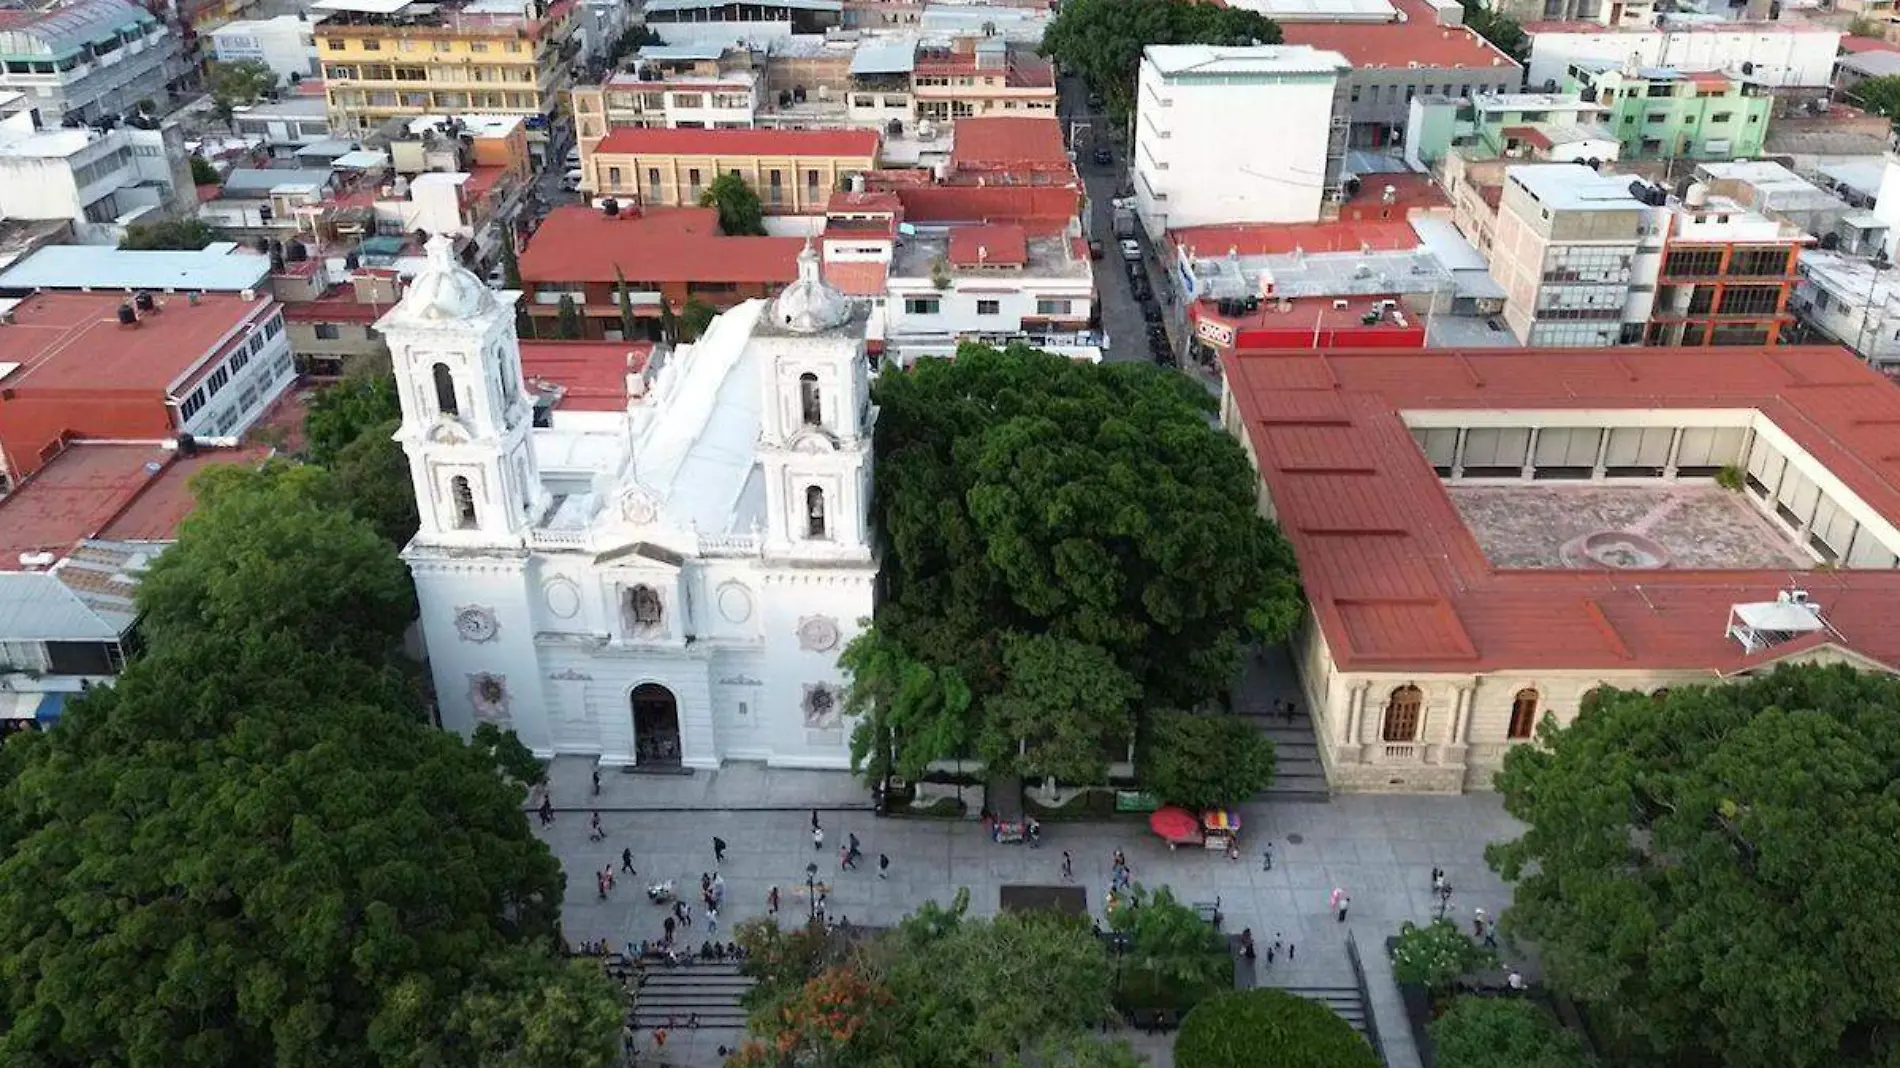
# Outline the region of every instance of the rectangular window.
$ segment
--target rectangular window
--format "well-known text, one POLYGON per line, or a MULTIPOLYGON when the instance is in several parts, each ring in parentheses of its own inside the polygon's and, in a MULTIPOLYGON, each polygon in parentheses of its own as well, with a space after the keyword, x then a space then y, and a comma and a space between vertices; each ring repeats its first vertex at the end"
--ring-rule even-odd
POLYGON ((181 422, 187 422, 199 411, 203 408, 206 398, 203 389, 195 390, 195 391, 181 403, 180 412, 181 422))
POLYGON ((338 340, 341 336, 340 328, 335 324, 320 323, 314 325, 315 337, 320 340, 338 340))
POLYGON ((939 299, 935 297, 906 297, 904 304, 906 314, 921 316, 935 315, 939 313, 940 303, 939 299))
POLYGON ((1726 112, 1721 112, 1711 115, 1708 121, 1713 124, 1718 124, 1730 122, 1733 117, 1732 113, 1726 112))
POLYGON ((978 299, 976 307, 978 316, 995 316, 1000 314, 1000 300, 978 299))
POLYGON ((227 368, 220 367, 211 374, 207 381, 206 388, 209 396, 214 396, 229 382, 229 372, 227 368))
POLYGON ((618 167, 608 167, 608 181, 610 186, 617 189, 622 185, 622 170, 618 167))
POLYGON ((660 171, 656 168, 649 168, 647 173, 649 189, 649 199, 658 202, 661 198, 661 184, 660 171))
POLYGON ((1037 314, 1041 316, 1067 316, 1071 314, 1072 302, 1065 299, 1038 299, 1036 308, 1037 314))

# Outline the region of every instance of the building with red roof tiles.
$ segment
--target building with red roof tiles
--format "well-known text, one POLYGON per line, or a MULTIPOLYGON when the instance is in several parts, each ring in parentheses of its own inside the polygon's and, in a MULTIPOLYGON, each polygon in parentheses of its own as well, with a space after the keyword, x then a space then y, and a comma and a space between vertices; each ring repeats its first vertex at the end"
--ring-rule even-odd
POLYGON ((955 225, 911 225, 896 238, 887 278, 888 295, 879 321, 899 359, 952 355, 960 341, 979 340, 1001 345, 1026 337, 1039 347, 1077 358, 1098 359, 1104 342, 1089 329, 1095 314, 1096 295, 1091 260, 1078 232, 1038 233, 1017 222, 955 225))
POLYGON ((955 121, 959 138, 968 118, 1001 115, 1011 112, 1054 117, 1057 97, 1053 65, 1029 44, 1007 41, 1001 36, 959 37, 947 44, 921 43, 916 50, 911 81, 917 119, 941 122, 955 121))
POLYGON ((188 435, 207 440, 234 439, 273 403, 295 376, 279 304, 267 294, 150 294, 42 292, 14 302, 0 326, 0 478, 11 484, 32 475, 71 441, 83 439, 157 441, 188 435))
POLYGON ((1354 69, 1347 75, 1351 145, 1368 148, 1394 143, 1404 131, 1411 102, 1415 97, 1440 95, 1457 97, 1518 91, 1524 73, 1517 61, 1462 24, 1462 8, 1437 6, 1425 0, 1390 0, 1393 16, 1381 22, 1281 22, 1284 43, 1335 52, 1345 57, 1354 69))
POLYGON ((1423 793, 1484 789, 1510 747, 1528 742, 1545 713, 1570 722, 1586 692, 1602 684, 1645 691, 1748 675, 1791 661, 1842 662, 1877 671, 1900 671, 1900 462, 1893 454, 1900 390, 1839 348, 1698 349, 1243 352, 1225 357, 1222 418, 1261 475, 1262 507, 1292 541, 1311 609, 1294 656, 1333 790, 1423 793), (1725 471, 1741 479, 1740 491, 1716 484, 1725 471))
POLYGON ((1012 223, 1035 235, 1052 235, 1067 230, 1080 211, 1083 196, 1076 188, 1045 186, 898 186, 892 187, 903 207, 905 220, 921 225, 1012 223))
POLYGON ((1034 117, 973 116, 956 121, 949 183, 990 184, 1001 182, 1031 185, 1071 185, 1079 180, 1063 139, 1061 125, 1053 115, 1034 117))
POLYGON ((758 195, 768 214, 821 214, 833 190, 840 188, 846 176, 873 171, 878 165, 881 141, 875 129, 654 129, 614 128, 584 155, 582 188, 597 197, 606 197, 650 207, 693 207, 715 178, 735 171, 758 195))
POLYGON ((522 341, 519 345, 524 378, 541 399, 535 407, 560 412, 624 412, 645 393, 645 373, 655 347, 651 342, 522 341))
POLYGON ((611 215, 598 208, 566 205, 547 215, 518 257, 525 307, 543 332, 551 334, 557 320, 562 296, 571 296, 581 309, 586 339, 618 338, 622 331, 618 291, 623 278, 635 316, 649 335, 658 327, 663 299, 678 313, 694 300, 722 310, 750 298, 770 295, 797 277, 797 258, 804 242, 797 238, 726 236, 719 230, 717 210, 698 207, 647 211, 629 208, 611 215))

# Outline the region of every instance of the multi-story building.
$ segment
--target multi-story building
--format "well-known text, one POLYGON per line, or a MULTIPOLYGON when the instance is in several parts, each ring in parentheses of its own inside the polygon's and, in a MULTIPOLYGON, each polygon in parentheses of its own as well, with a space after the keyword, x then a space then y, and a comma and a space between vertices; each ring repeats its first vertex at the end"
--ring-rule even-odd
POLYGON ((1624 159, 1702 159, 1725 160, 1759 154, 1765 139, 1774 98, 1768 86, 1714 72, 1697 72, 1666 68, 1635 69, 1606 61, 1582 61, 1569 67, 1566 90, 1603 106, 1607 124, 1622 145, 1624 159))
POLYGON ((279 101, 265 102, 233 109, 231 126, 237 137, 260 139, 273 158, 293 159, 299 149, 331 139, 327 101, 321 96, 291 96, 279 101))
POLYGON ((793 36, 819 37, 842 24, 842 0, 660 0, 646 0, 642 7, 644 23, 671 45, 727 44, 741 39, 760 44, 774 39, 793 36))
POLYGON ((389 268, 334 269, 320 257, 280 264, 270 275, 271 289, 284 306, 286 326, 298 374, 318 378, 332 378, 348 373, 352 368, 378 365, 388 358, 387 344, 373 324, 403 296, 400 271, 389 268))
POLYGON ((1252 222, 1305 222, 1319 219, 1330 198, 1339 199, 1349 123, 1347 90, 1350 65, 1341 54, 1301 46, 1150 46, 1144 50, 1138 80, 1132 174, 1140 219, 1151 237, 1187 226, 1252 222), (1273 137, 1244 135, 1248 116, 1275 115, 1273 137))
POLYGON ((1761 215, 1729 198, 1711 195, 1703 184, 1693 183, 1680 201, 1673 200, 1665 207, 1666 241, 1645 343, 1668 346, 1736 345, 1755 346, 1776 344, 1795 319, 1789 304, 1800 278, 1796 266, 1804 246, 1812 240, 1795 225, 1761 215))
POLYGON ((182 436, 230 442, 260 416, 292 380, 292 359, 279 304, 266 292, 246 291, 235 294, 153 294, 42 292, 11 303, 0 336, 0 457, 9 483, 29 477, 75 438, 125 441, 168 440, 182 436))
POLYGON ((595 195, 655 207, 692 207, 716 177, 735 172, 757 193, 768 214, 822 214, 832 192, 840 188, 845 177, 876 169, 881 138, 875 130, 774 130, 616 129, 584 153, 582 188, 595 195))
POLYGON ((169 88, 183 73, 178 38, 165 24, 144 8, 123 0, 77 0, 69 4, 41 9, 0 11, 0 88, 25 94, 44 125, 57 125, 68 115, 91 121, 105 115, 130 115, 146 105, 164 112, 169 88))
POLYGON ((1665 26, 1616 27, 1584 22, 1534 22, 1523 26, 1532 39, 1526 82, 1531 89, 1553 92, 1561 88, 1571 66, 1590 60, 1637 67, 1721 72, 1774 88, 1826 88, 1832 80, 1843 30, 1819 21, 1794 20, 1775 22, 1671 22, 1665 26))
POLYGON ((1622 146, 1601 119, 1603 107, 1568 94, 1484 94, 1466 98, 1442 96, 1420 97, 1413 101, 1404 139, 1406 160, 1421 168, 1438 163, 1455 151, 1467 160, 1508 159, 1529 162, 1610 162, 1619 158, 1622 146))
POLYGON ((1868 257, 1882 247, 1890 227, 1870 211, 1853 207, 1844 200, 1770 159, 1701 164, 1696 168, 1695 179, 1707 185, 1709 193, 1730 197, 1739 203, 1770 218, 1785 221, 1814 236, 1822 248, 1868 257))
POLYGON ((1660 194, 1650 198, 1648 185, 1573 165, 1516 165, 1507 169, 1490 252, 1491 275, 1505 290, 1504 319, 1520 341, 1530 346, 1575 348, 1639 343, 1648 322, 1666 226, 1660 194))
POLYGON ((1038 346, 1070 356, 1098 358, 1104 342, 1086 333, 1094 313, 1095 292, 1090 258, 1079 236, 1063 233, 1034 236, 1020 224, 1009 223, 932 228, 897 235, 889 268, 883 323, 884 336, 900 360, 953 355, 960 341, 979 340, 1000 344, 1026 336, 1038 337, 1038 346))
POLYGON ((523 116, 538 157, 545 152, 548 122, 558 109, 567 86, 567 56, 575 6, 573 0, 465 0, 459 3, 396 3, 383 0, 319 0, 312 8, 330 16, 314 28, 333 128, 340 135, 373 129, 391 118, 471 112, 523 116))
POLYGON ((643 47, 629 70, 610 74, 602 84, 575 87, 570 93, 576 126, 576 137, 584 156, 611 130, 618 128, 723 129, 752 128, 763 99, 763 77, 750 50, 723 46, 681 46, 653 45, 643 47))
POLYGON ((1801 281, 1790 306, 1809 330, 1847 347, 1889 377, 1900 377, 1900 279, 1895 279, 1885 260, 1876 260, 1829 251, 1806 251, 1797 263, 1801 281))
POLYGON ((171 122, 154 129, 124 125, 103 131, 87 127, 39 130, 32 127, 30 114, 20 113, 0 121, 0 215, 16 219, 70 219, 82 241, 116 244, 123 235, 123 225, 145 211, 165 214, 186 212, 196 201, 180 128, 171 122))
POLYGON ((220 63, 258 62, 268 66, 284 83, 316 76, 321 73, 312 19, 305 15, 280 15, 269 19, 247 19, 228 22, 210 31, 209 38, 211 58, 220 63))
POLYGON ((911 92, 919 120, 947 121, 976 116, 1019 114, 1054 116, 1057 98, 1053 67, 1049 60, 1037 55, 1031 46, 1016 44, 997 36, 962 37, 944 44, 925 43, 918 46, 913 67, 911 92))
POLYGON ((591 206, 557 207, 545 218, 519 256, 524 305, 539 337, 555 337, 563 297, 569 299, 581 314, 585 339, 630 340, 657 339, 665 303, 677 315, 694 301, 721 311, 748 299, 772 295, 798 276, 797 260, 804 241, 792 237, 726 236, 719 231, 717 211, 709 208, 636 209, 615 207, 612 214, 591 206), (623 282, 637 337, 628 338, 619 297, 623 282))
POLYGON ((1406 128, 1410 104, 1416 97, 1466 97, 1512 93, 1519 89, 1524 71, 1516 61, 1463 24, 1463 7, 1420 0, 1390 0, 1389 14, 1378 21, 1289 21, 1287 15, 1279 14, 1284 43, 1342 54, 1354 67, 1348 77, 1351 145, 1365 147, 1395 143, 1406 128))

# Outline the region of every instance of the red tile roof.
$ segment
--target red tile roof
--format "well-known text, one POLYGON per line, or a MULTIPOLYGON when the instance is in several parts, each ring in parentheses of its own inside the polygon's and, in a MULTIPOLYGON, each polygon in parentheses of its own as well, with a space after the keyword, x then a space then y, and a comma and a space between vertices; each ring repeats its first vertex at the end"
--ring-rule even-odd
POLYGON ((895 194, 888 192, 834 192, 829 199, 826 208, 827 213, 846 214, 895 213, 901 210, 901 202, 895 194))
POLYGON ((1340 52, 1357 68, 1496 69, 1502 81, 1516 83, 1519 64, 1469 28, 1438 26, 1432 6, 1424 0, 1391 0, 1405 16, 1404 22, 1372 23, 1281 22, 1284 43, 1340 52))
POLYGON ((1175 246, 1193 248, 1197 256, 1206 258, 1224 255, 1231 249, 1241 255, 1285 255, 1298 250, 1306 253, 1357 252, 1369 247, 1374 251, 1409 250, 1420 246, 1421 240, 1409 222, 1399 221, 1292 224, 1246 224, 1195 227, 1169 231, 1169 239, 1175 246))
MULTIPOLYGON (((1225 376, 1277 515, 1298 555, 1304 585, 1335 661, 1345 670, 1441 671, 1662 669, 1728 673, 1785 655, 1785 646, 1750 656, 1723 633, 1730 606, 1771 600, 1792 581, 1790 571, 1643 571, 1639 583, 1613 571, 1505 570, 1488 562, 1400 415, 1403 410, 1626 409, 1755 409, 1768 418, 1882 516, 1900 520, 1900 390, 1837 347, 1693 349, 1254 352, 1224 357, 1225 376)), ((1799 571, 1850 649, 1900 668, 1900 629, 1890 625, 1900 601, 1900 570, 1799 571)))
POLYGON ((826 281, 841 292, 849 296, 868 297, 883 297, 887 291, 888 264, 881 262, 828 262, 823 267, 826 281))
POLYGON ((715 208, 658 209, 645 212, 624 211, 617 217, 607 217, 599 210, 583 206, 556 207, 543 221, 518 259, 522 281, 540 284, 615 282, 617 268, 630 283, 688 282, 781 284, 797 278, 796 260, 804 242, 797 238, 724 236, 719 230, 715 208))
POLYGON ((383 304, 360 302, 353 285, 343 284, 331 287, 321 296, 313 300, 286 302, 284 315, 288 321, 314 323, 373 323, 393 307, 393 303, 383 304))
POLYGON ((250 322, 262 318, 275 303, 268 295, 247 301, 237 294, 202 294, 194 305, 182 294, 156 294, 157 310, 130 327, 119 322, 118 311, 128 298, 122 293, 40 292, 26 298, 14 309, 11 322, 0 327, 0 363, 21 365, 4 379, 5 387, 20 394, 27 391, 138 392, 160 394, 184 380, 250 322))
POLYGON ((576 411, 625 411, 629 401, 627 377, 644 369, 655 347, 649 342, 524 341, 519 344, 524 376, 531 384, 540 383, 563 387, 565 392, 556 409, 576 411))
POLYGON ((1079 212, 1080 197, 1077 191, 1069 187, 1032 186, 928 186, 924 187, 899 187, 895 190, 903 205, 906 222, 925 224, 965 222, 1014 223, 1023 226, 1033 237, 1060 233, 1079 212))
POLYGON ((1028 262, 1027 238, 1023 227, 1015 225, 985 225, 960 227, 951 230, 946 256, 951 264, 958 267, 993 266, 1022 266, 1028 262))
POLYGON ((19 570, 21 553, 50 552, 64 556, 78 541, 93 537, 140 541, 170 541, 194 504, 189 485, 191 478, 206 467, 236 463, 260 463, 268 453, 266 449, 207 450, 185 459, 155 443, 80 443, 70 446, 0 502, 0 570, 19 570))
POLYGON ((1893 45, 1883 39, 1848 36, 1844 36, 1840 43, 1840 51, 1850 54, 1861 54, 1870 52, 1893 51, 1900 51, 1893 45))
POLYGON ((1503 129, 1502 134, 1508 140, 1515 140, 1538 148, 1549 149, 1553 146, 1547 134, 1534 126, 1512 126, 1503 129))
POLYGON ((621 128, 612 131, 594 149, 595 154, 659 155, 743 157, 787 156, 810 157, 876 157, 881 142, 877 131, 858 129, 816 130, 777 129, 651 129, 621 128))
POLYGON ((1041 117, 973 117, 956 120, 951 158, 954 169, 961 171, 992 171, 997 170, 1074 173, 1062 137, 1061 126, 1054 116, 1041 117))

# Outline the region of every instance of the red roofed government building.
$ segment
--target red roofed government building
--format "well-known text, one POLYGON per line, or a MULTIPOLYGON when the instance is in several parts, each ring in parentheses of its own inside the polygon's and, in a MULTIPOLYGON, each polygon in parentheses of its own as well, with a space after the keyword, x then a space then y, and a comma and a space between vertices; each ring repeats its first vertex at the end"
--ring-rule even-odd
POLYGON ((797 277, 797 257, 804 243, 801 239, 753 236, 728 237, 720 231, 715 208, 684 208, 643 211, 630 207, 610 215, 599 208, 567 206, 555 209, 543 221, 518 258, 524 303, 541 337, 552 337, 562 296, 570 296, 582 311, 586 339, 602 339, 623 333, 617 290, 624 278, 640 334, 650 336, 657 327, 663 299, 678 313, 692 300, 723 310, 747 299, 771 295, 797 277))
POLYGON ((719 176, 735 172, 757 193, 767 214, 822 214, 832 192, 840 188, 846 175, 870 172, 878 166, 881 141, 876 130, 720 129, 618 128, 591 145, 582 143, 582 188, 593 195, 646 206, 697 207, 701 194, 719 176))
POLYGON ((1900 390, 1841 349, 1820 347, 1601 350, 1245 351, 1226 356, 1222 417, 1261 475, 1263 512, 1281 524, 1297 555, 1311 610, 1293 653, 1332 790, 1436 794, 1486 788, 1510 747, 1528 742, 1545 713, 1569 723, 1586 693, 1602 685, 1653 692, 1765 671, 1782 662, 1837 662, 1889 673, 1900 669, 1900 390))

